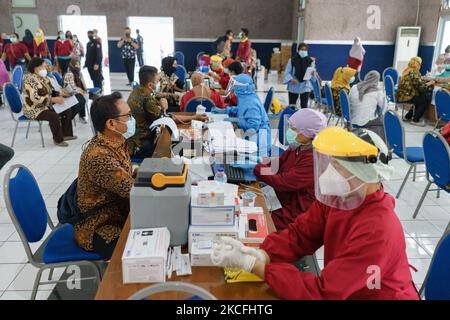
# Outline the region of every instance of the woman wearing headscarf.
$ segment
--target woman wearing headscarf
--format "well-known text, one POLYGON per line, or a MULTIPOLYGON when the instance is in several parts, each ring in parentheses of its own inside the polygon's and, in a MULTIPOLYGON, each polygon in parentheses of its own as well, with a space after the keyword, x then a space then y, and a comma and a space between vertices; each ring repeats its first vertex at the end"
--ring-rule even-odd
POLYGON ((193 88, 188 92, 184 95, 181 101, 180 112, 184 112, 187 104, 192 98, 197 97, 201 97, 211 99, 216 107, 221 108, 225 108, 225 103, 223 97, 216 91, 206 86, 203 82, 203 75, 198 72, 194 72, 190 78, 192 82, 193 88))
POLYGON ((349 54, 348 65, 351 68, 357 70, 357 74, 361 71, 364 59, 365 54, 366 52, 363 46, 359 37, 355 37, 354 42, 351 49, 349 54))
POLYGON ((30 57, 33 57, 34 55, 34 51, 33 42, 34 40, 32 32, 28 29, 25 30, 25 35, 23 38, 23 44, 27 47, 30 57))
POLYGON ((340 93, 343 89, 348 95, 351 89, 350 85, 356 80, 355 76, 357 72, 356 70, 349 67, 339 67, 335 72, 333 78, 331 82, 331 86, 336 114, 340 117, 342 115, 340 101, 340 93))
POLYGON ((179 111, 179 107, 178 103, 179 99, 179 95, 177 93, 183 92, 184 83, 175 73, 177 67, 177 63, 174 57, 170 56, 163 59, 162 62, 161 71, 159 75, 160 83, 160 91, 157 95, 158 98, 166 98, 168 102, 169 106, 168 112, 175 112, 179 111))
POLYGON ((365 75, 364 80, 351 88, 349 96, 350 107, 352 124, 361 127, 368 129, 377 133, 385 142, 385 137, 383 121, 383 112, 386 106, 386 102, 384 90, 380 86, 380 74, 376 71, 371 71, 365 75))
POLYGON ((42 29, 38 29, 36 32, 33 43, 34 53, 35 56, 44 59, 50 59, 51 61, 51 54, 49 50, 47 42, 45 38, 45 35, 42 29))
POLYGON ((307 108, 310 94, 313 90, 313 88, 310 80, 304 80, 305 75, 307 69, 313 65, 314 61, 308 54, 308 47, 306 43, 301 43, 298 48, 298 52, 296 52, 292 59, 290 59, 287 65, 284 77, 283 83, 288 85, 289 101, 289 105, 295 105, 300 95, 301 104, 301 108, 307 108))
POLYGON ((73 92, 75 93, 75 96, 79 102, 80 106, 79 111, 80 122, 86 124, 87 122, 85 118, 86 114, 86 100, 89 96, 87 92, 87 88, 81 71, 81 65, 80 61, 76 59, 72 59, 68 67, 68 71, 64 77, 64 84, 65 88, 69 88, 73 92))
POLYGON ((313 154, 312 142, 318 133, 327 127, 327 119, 322 113, 311 109, 301 109, 294 114, 289 120, 289 128, 286 136, 289 147, 279 158, 273 158, 263 164, 258 164, 255 168, 254 173, 258 180, 263 182, 273 187, 283 208, 272 212, 272 219, 278 231, 282 231, 300 215, 308 210, 311 205, 315 200, 313 154), (272 172, 271 166, 277 169, 277 172, 272 172))
POLYGON ((426 124, 421 120, 427 108, 431 104, 433 87, 422 79, 420 71, 422 63, 422 59, 419 57, 413 57, 410 61, 407 68, 405 69, 400 78, 398 88, 396 92, 396 101, 402 103, 409 103, 415 105, 405 116, 404 121, 411 121, 411 124, 418 126, 423 126, 426 124))

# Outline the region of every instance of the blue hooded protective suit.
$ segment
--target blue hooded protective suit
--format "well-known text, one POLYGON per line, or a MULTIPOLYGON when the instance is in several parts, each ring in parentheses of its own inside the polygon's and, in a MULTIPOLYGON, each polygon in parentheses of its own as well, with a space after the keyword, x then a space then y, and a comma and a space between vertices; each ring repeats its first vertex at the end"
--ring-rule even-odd
POLYGON ((261 101, 255 93, 255 86, 251 77, 246 74, 242 74, 233 78, 234 83, 232 91, 233 90, 238 99, 238 107, 227 107, 227 113, 235 115, 239 120, 237 123, 238 127, 243 130, 247 137, 258 144, 258 156, 270 156, 271 142, 271 132, 269 119, 261 101))

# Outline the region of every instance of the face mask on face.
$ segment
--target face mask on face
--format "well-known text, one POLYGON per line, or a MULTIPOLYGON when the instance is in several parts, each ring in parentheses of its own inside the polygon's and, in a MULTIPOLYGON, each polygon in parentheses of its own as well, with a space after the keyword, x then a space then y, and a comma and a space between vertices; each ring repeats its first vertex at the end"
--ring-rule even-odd
POLYGON ((63 41, 66 39, 65 35, 61 34, 63 35, 59 35, 60 40, 63 41))
POLYGON ((131 116, 129 120, 125 123, 127 126, 127 130, 125 133, 121 133, 121 134, 126 140, 134 136, 135 135, 136 127, 136 120, 131 116))
POLYGON ((308 55, 308 51, 302 50, 298 52, 300 53, 299 54, 301 58, 306 58, 308 55))
POLYGON ((17 38, 13 37, 11 38, 10 39, 11 44, 12 43, 16 43, 17 42, 17 38))
POLYGON ((41 69, 38 73, 40 77, 41 76, 43 78, 47 77, 48 73, 49 72, 45 69, 41 69))
POLYGON ((94 39, 95 39, 93 35, 92 35, 88 36, 88 37, 90 41, 94 41, 94 39))
POLYGON ((224 68, 224 72, 225 74, 229 74, 229 69, 228 68, 224 68))
POLYGON ((240 39, 244 39, 242 38, 244 37, 242 32, 238 34, 238 38, 240 39))
POLYGON ((350 77, 350 84, 354 83, 356 79, 354 75, 351 79, 350 77))
POLYGON ((286 136, 286 140, 289 145, 294 148, 297 148, 301 146, 301 144, 296 140, 297 138, 297 134, 294 130, 289 128, 287 131, 286 136))
POLYGON ((153 86, 153 90, 155 93, 159 93, 161 89, 161 84, 162 83, 158 82, 153 86))
POLYGON ((128 39, 129 37, 130 39, 131 33, 125 33, 125 35, 128 39))
POLYGON ((446 71, 450 71, 450 64, 445 64, 444 66, 446 71))
POLYGON ((319 183, 320 193, 327 196, 336 196, 343 197, 348 195, 351 191, 350 185, 348 181, 354 177, 354 176, 347 178, 343 177, 336 169, 332 164, 329 164, 327 169, 323 172, 319 179, 319 183))
POLYGON ((75 42, 79 40, 78 39, 77 37, 73 37, 73 39, 75 42))
POLYGON ((37 32, 36 35, 36 37, 41 37, 41 33, 37 32))

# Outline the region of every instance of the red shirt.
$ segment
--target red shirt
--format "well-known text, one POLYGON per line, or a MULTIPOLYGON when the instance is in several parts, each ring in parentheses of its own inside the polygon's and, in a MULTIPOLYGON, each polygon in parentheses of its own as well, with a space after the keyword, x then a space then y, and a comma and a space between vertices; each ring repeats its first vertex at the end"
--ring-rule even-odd
POLYGON ((258 164, 255 168, 254 173, 258 180, 263 182, 273 187, 283 208, 272 212, 273 221, 278 231, 285 229, 289 224, 294 222, 297 216, 307 211, 315 200, 314 177, 314 170, 313 149, 302 150, 296 149, 289 149, 284 152, 278 160, 279 167, 277 173, 272 175, 262 174, 263 167, 270 169, 270 165, 258 164))
POLYGON ((41 42, 39 45, 40 46, 37 46, 36 41, 33 41, 34 52, 35 56, 37 56, 45 58, 49 57, 50 52, 46 41, 41 42))
MULTIPOLYGON (((225 108, 225 105, 224 101, 222 97, 219 93, 212 89, 211 90, 211 95, 210 99, 214 102, 215 106, 219 108, 225 108)), ((190 90, 189 92, 185 94, 182 98, 180 107, 180 111, 183 112, 185 111, 185 108, 190 99, 196 97, 194 90, 190 90)))
POLYGON ((395 200, 382 189, 366 198, 363 204, 355 210, 343 211, 326 206, 317 201, 313 203, 309 210, 300 216, 283 231, 269 235, 260 247, 269 254, 271 262, 265 269, 265 280, 279 298, 295 300, 339 300, 343 299, 358 300, 419 300, 419 296, 413 282, 407 257, 403 228, 394 210, 395 200), (292 263, 302 257, 314 254, 324 244, 324 268, 319 277, 312 273, 299 271, 292 263), (380 288, 373 288, 377 274, 378 269, 380 288))
POLYGON ((238 49, 236 55, 238 61, 239 58, 239 61, 244 61, 247 66, 250 64, 251 50, 251 43, 248 39, 245 41, 241 41, 239 44, 238 49))
POLYGON ((63 41, 65 42, 59 41, 58 41, 55 43, 54 54, 55 57, 64 57, 69 56, 71 55, 73 51, 73 47, 72 43, 68 40, 63 41))
POLYGON ((222 89, 226 90, 228 86, 230 79, 230 75, 224 72, 222 72, 221 77, 219 81, 220 86, 221 84, 222 89))
POLYGON ((15 65, 16 63, 16 58, 21 59, 25 58, 25 54, 28 54, 28 48, 22 43, 17 43, 13 45, 9 42, 5 47, 5 52, 7 55, 10 64, 15 65))

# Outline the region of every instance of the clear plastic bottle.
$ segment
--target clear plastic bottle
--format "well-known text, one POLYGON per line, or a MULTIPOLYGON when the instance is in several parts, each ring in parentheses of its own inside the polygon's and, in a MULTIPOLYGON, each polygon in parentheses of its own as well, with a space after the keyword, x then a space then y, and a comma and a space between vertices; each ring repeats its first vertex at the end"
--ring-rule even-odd
POLYGON ((215 175, 214 180, 215 181, 222 183, 227 183, 227 177, 224 171, 224 169, 223 167, 219 167, 215 175))

